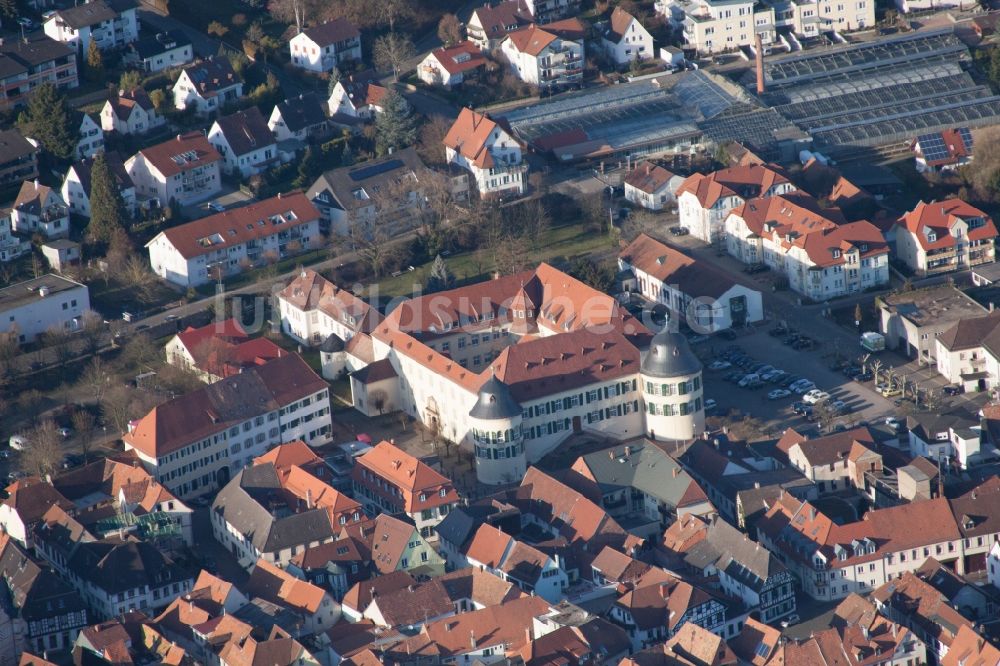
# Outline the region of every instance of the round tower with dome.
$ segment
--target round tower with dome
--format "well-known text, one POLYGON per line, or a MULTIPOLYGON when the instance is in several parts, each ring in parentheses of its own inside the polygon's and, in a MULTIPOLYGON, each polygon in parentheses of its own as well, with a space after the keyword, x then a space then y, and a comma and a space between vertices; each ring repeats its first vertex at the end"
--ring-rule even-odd
POLYGON ((702 435, 705 427, 702 382, 702 364, 692 351, 685 337, 667 326, 653 337, 648 351, 640 366, 640 376, 645 413, 646 434, 653 440, 688 440, 702 435))
POLYGON ((474 451, 477 477, 480 482, 488 484, 498 484, 516 482, 524 476, 527 467, 522 432, 522 408, 513 397, 508 386, 493 374, 480 388, 477 401, 469 413, 469 437, 474 451))

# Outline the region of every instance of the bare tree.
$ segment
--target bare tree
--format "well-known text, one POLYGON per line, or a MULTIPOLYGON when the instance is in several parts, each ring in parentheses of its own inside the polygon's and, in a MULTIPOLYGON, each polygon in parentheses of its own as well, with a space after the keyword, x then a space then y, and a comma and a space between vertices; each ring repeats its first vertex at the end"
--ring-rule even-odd
POLYGON ((460 21, 456 15, 448 13, 443 15, 438 24, 437 33, 439 38, 445 46, 453 46, 463 41, 465 37, 463 27, 460 21))
POLYGON ((17 375, 17 358, 20 347, 18 340, 18 334, 16 330, 6 332, 0 332, 0 386, 11 380, 17 375))
POLYGON ((125 344, 119 359, 124 369, 142 371, 148 370, 152 363, 160 358, 160 349, 155 346, 150 338, 145 333, 138 333, 129 338, 125 344))
POLYGON ((377 2, 371 3, 370 7, 374 12, 375 19, 382 25, 388 25, 391 34, 395 31, 395 24, 397 21, 404 20, 413 16, 413 4, 407 0, 377 0, 377 2))
POLYGON ((105 394, 110 386, 112 375, 111 371, 104 360, 99 356, 94 356, 85 367, 78 380, 78 386, 83 387, 88 395, 93 396, 99 406, 102 402, 105 394))
POLYGON ((825 400, 813 406, 813 415, 818 422, 822 431, 827 431, 832 427, 834 420, 838 417, 837 413, 830 404, 829 400, 825 400))
POLYGON ((62 458, 62 445, 60 433, 55 423, 50 420, 45 420, 29 433, 25 447, 18 455, 18 463, 21 470, 29 474, 43 477, 55 471, 59 468, 62 458))
POLYGON ((120 434, 126 432, 130 421, 143 415, 155 405, 155 399, 144 390, 125 385, 118 384, 110 388, 102 405, 102 412, 106 421, 112 424, 120 434))
POLYGON ((152 293, 154 287, 156 283, 156 277, 151 271, 148 264, 140 255, 136 254, 131 256, 125 263, 123 272, 125 280, 130 285, 139 292, 141 298, 148 299, 152 293))
POLYGON ((499 237, 492 249, 497 269, 501 274, 508 275, 524 270, 529 265, 531 244, 526 235, 510 233, 499 237))
POLYGON ((24 415, 33 422, 37 419, 40 413, 45 397, 41 392, 36 389, 29 389, 20 393, 18 397, 18 406, 24 415))
POLYGON ((639 235, 643 233, 649 234, 654 233, 663 229, 664 223, 661 218, 650 212, 645 210, 634 210, 634 208, 621 225, 621 230, 623 238, 628 241, 632 241, 639 235))
POLYGON ((296 30, 296 34, 301 33, 307 20, 318 8, 318 3, 314 0, 271 0, 267 6, 268 11, 278 20, 289 23, 294 23, 296 30))
MULTIPOLYGON (((416 51, 412 41, 408 37, 394 32, 390 32, 376 40, 373 46, 373 56, 376 66, 381 71, 392 71, 396 81, 398 81, 401 69, 407 60, 415 56, 416 51)), ((380 0, 379 4, 385 0, 380 0)))
POLYGON ((233 345, 220 338, 213 336, 208 338, 191 350, 195 365, 199 369, 221 377, 226 365, 235 359, 235 350, 233 345))
POLYGON ((376 389, 369 394, 369 402, 379 413, 382 416, 387 405, 388 395, 382 389, 376 389))
POLYGON ((89 460, 89 455, 94 439, 96 422, 93 414, 86 410, 80 409, 72 413, 71 422, 73 428, 76 433, 77 440, 80 444, 85 463, 89 460))
POLYGON ((80 331, 86 353, 93 355, 99 351, 104 335, 104 321, 100 314, 92 310, 88 310, 83 315, 81 319, 81 326, 80 331))
POLYGON ((59 362, 64 364, 74 357, 74 353, 71 334, 65 327, 59 324, 54 324, 45 331, 42 337, 43 345, 55 355, 59 362))
POLYGON ((444 167, 446 163, 446 153, 443 143, 454 121, 440 115, 432 115, 421 127, 416 148, 417 152, 427 165, 444 167))

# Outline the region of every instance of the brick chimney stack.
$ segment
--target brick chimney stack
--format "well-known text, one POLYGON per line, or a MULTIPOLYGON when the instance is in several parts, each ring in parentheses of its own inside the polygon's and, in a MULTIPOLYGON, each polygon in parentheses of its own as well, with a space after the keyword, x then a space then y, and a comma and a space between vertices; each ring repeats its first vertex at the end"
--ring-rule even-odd
POLYGON ((755 36, 755 53, 756 75, 756 86, 758 95, 762 95, 765 91, 765 83, 762 39, 759 32, 755 36))

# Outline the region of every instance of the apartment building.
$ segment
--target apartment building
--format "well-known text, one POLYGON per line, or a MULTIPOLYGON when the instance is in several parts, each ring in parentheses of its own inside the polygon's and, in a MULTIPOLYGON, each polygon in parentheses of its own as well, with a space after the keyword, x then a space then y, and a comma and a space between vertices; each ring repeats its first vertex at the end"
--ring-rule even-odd
POLYGON ((469 108, 463 108, 444 140, 447 162, 470 172, 475 179, 478 191, 483 197, 512 198, 525 193, 528 165, 522 161, 522 150, 520 144, 492 119, 469 108))
POLYGON ((13 234, 11 217, 9 213, 0 215, 0 262, 7 262, 17 258, 32 250, 31 242, 13 234))
POLYGON ((289 354, 163 403, 132 424, 122 438, 127 450, 134 450, 145 467, 158 481, 182 498, 194 497, 224 485, 254 458, 272 446, 296 439, 311 443, 323 443, 330 437, 331 423, 328 386, 297 354, 289 354))
POLYGON ((134 65, 145 72, 154 73, 188 64, 194 59, 193 46, 190 39, 183 30, 174 29, 158 33, 152 37, 141 39, 128 45, 127 49, 123 56, 123 62, 134 65))
MULTIPOLYGON (((89 218, 91 214, 90 204, 91 176, 94 160, 91 158, 77 162, 70 166, 64 179, 60 192, 63 200, 68 204, 70 213, 84 217, 89 218)), ((125 167, 120 155, 115 152, 107 152, 104 157, 126 209, 129 213, 134 215, 137 209, 135 187, 125 167)))
POLYGON ((656 5, 658 12, 665 15, 675 29, 681 31, 685 43, 703 54, 721 53, 752 45, 759 33, 763 45, 767 47, 776 41, 775 22, 775 9, 771 4, 754 2, 750 0, 659 0, 656 5))
POLYGON ((503 0, 495 4, 489 3, 475 9, 466 23, 466 31, 469 40, 476 44, 482 51, 492 51, 497 48, 509 32, 525 27, 534 22, 534 18, 526 0, 503 0))
POLYGON ((0 332, 13 332, 17 334, 19 342, 23 344, 32 342, 50 328, 58 326, 70 331, 78 330, 84 314, 90 310, 89 291, 85 285, 54 274, 50 274, 0 288, 0 332))
POLYGON ((525 4, 531 14, 537 22, 542 24, 577 15, 579 13, 581 5, 581 0, 525 0, 525 4))
POLYGON ((577 19, 568 19, 555 24, 549 24, 542 27, 532 25, 510 32, 500 45, 500 49, 514 74, 521 80, 545 90, 560 90, 579 84, 582 80, 584 53, 583 43, 584 27, 577 19))
POLYGON ((870 0, 783 0, 768 2, 774 9, 775 25, 779 28, 789 28, 800 38, 814 38, 823 33, 831 31, 844 32, 859 30, 875 26, 875 3, 870 0))
POLYGON ((1000 313, 990 312, 979 316, 973 316, 960 319, 941 332, 934 338, 936 365, 938 371, 950 384, 961 384, 970 391, 994 388, 1000 380, 1000 313))
POLYGON ((34 33, 26 39, 6 39, 0 42, 0 63, 4 64, 0 72, 0 110, 12 109, 26 104, 33 89, 45 82, 53 83, 62 92, 79 86, 77 55, 74 49, 41 33, 34 33))
POLYGON ((904 263, 920 277, 956 270, 963 270, 977 265, 994 262, 997 229, 991 217, 983 211, 957 198, 951 198, 940 202, 926 203, 922 201, 911 211, 907 212, 897 221, 895 253, 897 258, 904 263))
POLYGON ((346 62, 362 60, 362 53, 360 32, 349 20, 342 18, 337 18, 325 23, 307 28, 292 38, 289 43, 292 65, 310 72, 319 73, 329 72, 346 62))
POLYGON ((212 197, 221 190, 221 168, 222 158, 202 132, 192 132, 141 150, 126 161, 125 168, 136 188, 137 199, 151 206, 165 207, 172 204, 187 205, 199 202, 212 197))
POLYGON ((139 28, 137 14, 137 3, 133 0, 90 0, 65 9, 56 10, 45 19, 43 26, 45 34, 55 40, 69 45, 80 55, 85 57, 92 41, 103 51, 122 48, 138 39, 139 28))
POLYGON ((278 300, 282 331, 300 343, 313 346, 321 344, 332 335, 346 343, 359 333, 370 334, 382 320, 382 316, 376 309, 347 290, 340 288, 311 269, 304 269, 278 295, 278 300))
POLYGON ((172 88, 173 105, 177 110, 193 109, 198 116, 209 116, 220 111, 243 96, 243 83, 235 73, 228 59, 211 57, 184 67, 172 88))
POLYGON ((817 202, 806 194, 793 192, 788 194, 750 200, 730 213, 724 223, 726 248, 730 255, 747 265, 765 264, 788 280, 789 288, 815 301, 822 301, 889 284, 889 247, 879 229, 867 221, 845 223, 838 209, 820 209, 817 202))
POLYGON ((208 139, 222 157, 223 170, 228 174, 237 174, 244 179, 275 166, 280 162, 276 140, 261 112, 255 105, 246 109, 218 118, 212 125, 208 133, 208 139))
POLYGON ((688 256, 645 234, 640 234, 618 257, 619 270, 633 273, 626 281, 645 299, 666 306, 671 312, 671 320, 685 323, 694 330, 705 333, 714 333, 728 328, 745 326, 764 319, 761 292, 741 284, 716 267, 688 256))
POLYGON ((26 234, 39 234, 47 238, 68 237, 70 230, 69 210, 58 190, 40 184, 37 180, 23 182, 11 210, 12 227, 15 232, 26 234))
POLYGON ((314 246, 320 238, 319 213, 303 193, 294 193, 286 196, 279 195, 248 206, 228 210, 160 232, 147 245, 152 270, 163 279, 182 286, 194 286, 241 272, 248 268, 296 254, 314 246))
POLYGON ((730 212, 755 197, 767 197, 786 193, 796 189, 782 169, 775 165, 751 164, 726 168, 707 174, 694 174, 683 181, 676 191, 680 226, 688 230, 695 237, 707 243, 715 243, 723 240, 725 231, 725 221, 730 212))
POLYGON ((356 460, 352 474, 354 494, 363 501, 366 512, 373 516, 381 513, 406 515, 412 520, 422 536, 432 541, 437 541, 435 528, 459 502, 460 498, 451 480, 418 459, 384 440, 356 460))

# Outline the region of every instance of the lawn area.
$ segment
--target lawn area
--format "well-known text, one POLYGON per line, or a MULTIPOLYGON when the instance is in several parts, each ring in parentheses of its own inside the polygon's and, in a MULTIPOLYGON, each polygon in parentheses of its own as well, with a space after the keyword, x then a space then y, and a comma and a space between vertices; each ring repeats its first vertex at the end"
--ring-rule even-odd
POLYGON ((102 279, 98 277, 87 282, 90 292, 90 298, 92 307, 109 319, 119 318, 123 309, 128 306, 140 305, 149 314, 162 307, 182 299, 182 294, 158 280, 152 281, 148 289, 144 290, 137 290, 133 284, 119 283, 112 279, 107 283, 102 279))
MULTIPOLYGON (((553 227, 545 232, 535 247, 531 250, 525 263, 530 266, 543 262, 559 264, 575 258, 613 249, 613 243, 608 236, 597 234, 574 225, 553 227)), ((466 251, 445 257, 448 267, 459 285, 485 280, 494 268, 486 252, 466 251)), ((396 277, 385 278, 378 284, 378 293, 382 301, 413 294, 415 284, 421 287, 426 283, 431 271, 432 261, 396 277)))

